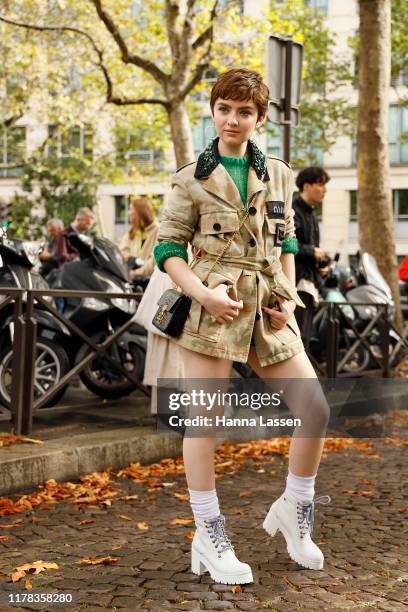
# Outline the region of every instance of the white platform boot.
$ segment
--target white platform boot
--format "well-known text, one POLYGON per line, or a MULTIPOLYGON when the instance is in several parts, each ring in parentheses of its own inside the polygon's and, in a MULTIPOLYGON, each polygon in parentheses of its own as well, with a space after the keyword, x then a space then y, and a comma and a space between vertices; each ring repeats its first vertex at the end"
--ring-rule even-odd
POLYGON ((331 501, 329 496, 322 496, 309 503, 301 502, 289 497, 285 492, 280 498, 273 503, 264 521, 263 526, 266 531, 273 537, 278 530, 281 531, 286 541, 288 553, 292 559, 300 565, 310 569, 319 570, 323 568, 324 561, 324 557, 322 552, 312 540, 311 535, 313 527, 314 509, 315 504, 322 504, 327 505, 331 501))
POLYGON ((192 557, 191 568, 193 573, 200 575, 208 570, 213 580, 219 583, 226 584, 243 584, 253 582, 252 570, 248 564, 240 562, 235 555, 233 547, 228 537, 225 532, 225 519, 223 515, 219 515, 217 518, 209 520, 203 519, 196 519, 196 531, 192 543, 192 557))

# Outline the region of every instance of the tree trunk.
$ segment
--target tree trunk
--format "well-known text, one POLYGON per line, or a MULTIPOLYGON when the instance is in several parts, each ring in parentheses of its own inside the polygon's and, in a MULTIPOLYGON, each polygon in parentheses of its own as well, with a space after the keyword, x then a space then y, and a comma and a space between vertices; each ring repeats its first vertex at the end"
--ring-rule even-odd
POLYGON ((187 164, 195 160, 192 137, 189 119, 184 101, 170 108, 168 114, 171 131, 171 135, 175 154, 177 167, 187 164))
POLYGON ((399 327, 402 323, 399 295, 397 259, 395 249, 395 237, 389 167, 388 124, 390 75, 391 67, 391 0, 360 0, 360 40, 359 73, 358 130, 357 138, 358 206, 359 240, 361 250, 368 252, 376 258, 380 270, 391 288, 397 309, 396 322, 399 327))

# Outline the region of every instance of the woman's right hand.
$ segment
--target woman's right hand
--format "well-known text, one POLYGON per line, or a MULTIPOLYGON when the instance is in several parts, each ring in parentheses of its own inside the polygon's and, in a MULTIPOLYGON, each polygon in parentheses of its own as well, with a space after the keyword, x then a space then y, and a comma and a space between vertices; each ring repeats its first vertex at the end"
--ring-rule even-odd
POLYGON ((231 299, 228 294, 229 285, 225 284, 219 284, 216 288, 207 290, 205 297, 201 300, 201 304, 217 323, 222 324, 228 323, 234 320, 234 318, 238 316, 239 311, 243 309, 243 303, 241 299, 239 302, 231 299))

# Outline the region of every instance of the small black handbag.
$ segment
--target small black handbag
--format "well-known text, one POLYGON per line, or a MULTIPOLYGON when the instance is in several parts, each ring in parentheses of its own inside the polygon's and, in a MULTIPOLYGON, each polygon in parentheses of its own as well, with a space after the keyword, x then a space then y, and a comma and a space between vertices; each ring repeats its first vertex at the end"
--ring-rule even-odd
POLYGON ((158 302, 159 307, 152 320, 152 324, 161 331, 169 336, 176 337, 180 335, 188 316, 192 302, 191 298, 186 295, 181 293, 175 289, 168 289, 163 293, 158 302))
MULTIPOLYGON (((178 337, 182 332, 189 313, 192 302, 191 298, 174 288, 165 291, 160 298, 158 302, 159 307, 152 320, 152 324, 162 332, 173 337, 178 337)), ((237 230, 231 236, 224 246, 222 251, 217 257, 202 282, 207 286, 207 279, 212 271, 222 258, 236 236, 241 229, 245 221, 249 215, 249 211, 246 211, 237 230)))

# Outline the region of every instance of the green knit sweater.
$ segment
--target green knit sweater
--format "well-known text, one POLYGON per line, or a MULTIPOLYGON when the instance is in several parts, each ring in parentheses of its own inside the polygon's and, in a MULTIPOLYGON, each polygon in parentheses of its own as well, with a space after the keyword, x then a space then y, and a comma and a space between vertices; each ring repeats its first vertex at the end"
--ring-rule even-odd
POLYGON ((250 161, 250 155, 246 155, 238 158, 234 157, 220 156, 220 161, 238 188, 244 208, 246 208, 247 200, 248 176, 250 161))

